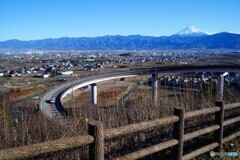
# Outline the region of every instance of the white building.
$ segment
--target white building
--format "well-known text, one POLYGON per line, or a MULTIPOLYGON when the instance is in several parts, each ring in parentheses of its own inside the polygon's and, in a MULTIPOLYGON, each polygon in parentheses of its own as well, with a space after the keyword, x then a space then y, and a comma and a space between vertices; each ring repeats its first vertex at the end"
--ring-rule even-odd
POLYGON ((33 77, 42 78, 49 78, 49 74, 38 74, 33 77))
POLYGON ((42 77, 45 78, 49 78, 49 74, 43 74, 42 77))
POLYGON ((61 71, 57 73, 60 75, 69 75, 73 74, 73 71, 61 71))

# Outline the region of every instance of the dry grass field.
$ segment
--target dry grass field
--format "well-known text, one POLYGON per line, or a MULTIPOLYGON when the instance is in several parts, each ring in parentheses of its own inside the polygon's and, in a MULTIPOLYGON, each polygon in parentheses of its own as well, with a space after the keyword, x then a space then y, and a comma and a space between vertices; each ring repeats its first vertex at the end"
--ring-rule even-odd
MULTIPOLYGON (((143 84, 139 86, 129 99, 122 103, 118 103, 125 94, 130 90, 134 83, 147 82, 147 77, 138 78, 126 79, 125 82, 115 81, 110 81, 106 83, 98 84, 98 106, 91 106, 91 100, 90 89, 81 89, 75 92, 74 95, 64 99, 63 103, 67 110, 72 112, 70 119, 73 123, 69 124, 53 124, 44 118, 43 114, 35 109, 35 102, 29 99, 14 102, 8 100, 12 96, 16 96, 28 94, 32 90, 16 94, 1 96, 0 113, 0 149, 10 148, 20 146, 42 142, 57 139, 63 137, 70 137, 76 135, 82 135, 87 134, 87 122, 91 119, 101 120, 104 124, 104 128, 113 128, 168 116, 173 114, 173 108, 177 106, 184 108, 187 112, 199 109, 206 108, 213 106, 215 101, 215 89, 213 85, 208 85, 200 84, 196 87, 201 91, 184 91, 177 89, 168 89, 160 87, 158 91, 158 101, 156 106, 151 101, 151 87, 143 84)), ((106 159, 110 159, 116 156, 122 155, 138 149, 156 144, 172 136, 165 133, 172 130, 172 126, 167 126, 153 132, 150 130, 143 133, 138 133, 107 141, 105 147, 106 159)), ((87 150, 86 146, 74 149, 43 155, 39 157, 34 157, 31 159, 88 159, 87 150)), ((238 101, 236 97, 240 97, 240 91, 233 86, 226 85, 224 95, 226 98, 226 103, 230 103, 238 101)), ((192 125, 196 127, 210 123, 211 117, 202 116, 204 117, 194 119, 190 122, 186 122, 187 126, 192 125)), ((153 159, 157 157, 167 157, 170 152, 166 151, 145 159, 153 159)), ((237 149, 237 143, 234 143, 237 149)))

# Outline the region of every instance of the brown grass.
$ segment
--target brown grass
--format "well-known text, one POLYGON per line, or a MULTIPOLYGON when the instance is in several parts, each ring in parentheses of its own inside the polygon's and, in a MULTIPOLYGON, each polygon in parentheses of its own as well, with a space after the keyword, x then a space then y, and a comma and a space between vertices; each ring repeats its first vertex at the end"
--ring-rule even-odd
MULTIPOLYGON (((201 92, 195 92, 189 91, 183 92, 179 90, 169 90, 160 88, 158 92, 159 97, 157 105, 151 104, 151 88, 147 86, 140 86, 137 90, 125 103, 116 103, 112 104, 107 107, 95 107, 86 102, 81 103, 81 98, 90 100, 90 92, 80 93, 78 97, 73 96, 75 101, 68 106, 73 106, 77 107, 71 111, 74 113, 71 118, 72 122, 69 124, 53 124, 46 120, 43 114, 35 110, 33 101, 29 100, 24 100, 16 103, 1 99, 0 110, 0 148, 2 149, 37 143, 70 136, 87 134, 87 125, 86 120, 91 119, 99 120, 103 122, 105 128, 112 128, 154 119, 168 116, 173 114, 173 108, 177 106, 184 107, 186 111, 190 111, 210 107, 214 104, 215 98, 215 92, 213 86, 200 84, 198 87, 201 89, 201 92)), ((111 140, 106 142, 106 159, 110 159, 116 156, 158 143, 164 140, 166 138, 162 134, 170 131, 172 126, 168 126, 155 131, 148 131, 126 136, 111 140)), ((62 151, 62 152, 45 155, 40 158, 47 159, 87 159, 87 148, 79 148, 68 151, 62 151)), ((125 91, 127 87, 117 87, 112 90, 105 90, 99 92, 99 102, 109 100, 120 96, 125 91)), ((236 102, 236 100, 230 97, 240 97, 239 90, 236 91, 228 86, 225 93, 228 103, 236 102)), ((208 117, 202 117, 191 121, 197 123, 208 117)), ((186 122, 188 126, 190 122, 186 122)))
POLYGON ((35 93, 39 90, 36 88, 30 88, 32 89, 21 90, 23 91, 18 91, 11 93, 10 94, 10 98, 13 99, 17 98, 31 94, 35 93))

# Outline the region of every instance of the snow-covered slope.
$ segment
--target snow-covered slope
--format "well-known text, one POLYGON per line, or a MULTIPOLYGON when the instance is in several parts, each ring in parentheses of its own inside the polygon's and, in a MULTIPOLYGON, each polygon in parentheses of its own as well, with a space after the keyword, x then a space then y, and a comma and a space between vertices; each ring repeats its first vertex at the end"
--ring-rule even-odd
POLYGON ((208 35, 208 33, 195 26, 190 26, 186 28, 175 34, 175 35, 184 36, 197 36, 208 35))

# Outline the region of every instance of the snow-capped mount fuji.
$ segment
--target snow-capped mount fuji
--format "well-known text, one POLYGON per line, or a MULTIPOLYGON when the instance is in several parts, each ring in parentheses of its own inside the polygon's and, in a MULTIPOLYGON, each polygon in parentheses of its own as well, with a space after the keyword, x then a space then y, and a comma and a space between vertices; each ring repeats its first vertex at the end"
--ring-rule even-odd
POLYGON ((190 26, 182 30, 175 34, 173 35, 184 36, 199 36, 208 35, 208 33, 199 28, 195 26, 190 26))

